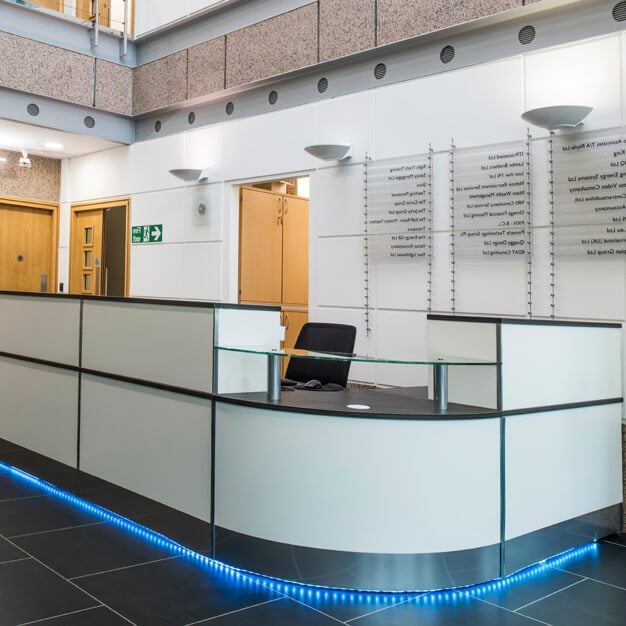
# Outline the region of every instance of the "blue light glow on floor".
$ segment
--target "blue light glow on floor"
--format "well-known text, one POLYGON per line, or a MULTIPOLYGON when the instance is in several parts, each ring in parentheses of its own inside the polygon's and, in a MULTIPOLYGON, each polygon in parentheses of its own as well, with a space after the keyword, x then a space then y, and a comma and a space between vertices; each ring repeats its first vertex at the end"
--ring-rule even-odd
POLYGON ((453 604, 466 599, 504 590, 513 585, 528 582, 554 569, 591 554, 597 554, 598 548, 594 542, 567 551, 501 579, 465 587, 423 592, 370 592, 343 590, 275 579, 238 569, 193 551, 158 533, 70 493, 12 466, 0 461, 0 470, 23 482, 37 487, 49 495, 53 496, 120 528, 150 543, 166 550, 210 571, 235 584, 249 588, 260 587, 310 602, 370 605, 374 607, 410 602, 415 604, 433 606, 453 604))

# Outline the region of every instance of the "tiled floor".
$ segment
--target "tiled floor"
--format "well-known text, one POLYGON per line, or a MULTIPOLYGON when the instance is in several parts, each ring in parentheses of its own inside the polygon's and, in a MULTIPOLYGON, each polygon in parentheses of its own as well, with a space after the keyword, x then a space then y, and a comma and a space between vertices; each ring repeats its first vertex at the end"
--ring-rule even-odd
MULTIPOLYGON (((526 579, 498 586, 473 588, 466 593, 387 595, 344 594, 297 588, 271 588, 268 581, 252 580, 219 570, 214 565, 174 552, 169 544, 151 541, 99 514, 57 497, 35 483, 30 483, 0 466, 0 625, 35 624, 72 626, 198 624, 221 626, 317 626, 343 624, 358 626, 444 626, 467 625, 531 626, 541 624, 576 626, 623 626, 626 622, 626 536, 612 536, 580 556, 571 557, 530 574, 526 579)), ((81 477, 80 494, 105 507, 117 509, 127 517, 176 539, 200 553, 208 548, 206 525, 92 477, 81 477)), ((21 467, 74 493, 77 489, 73 473, 56 464, 0 440, 0 462, 21 467)))

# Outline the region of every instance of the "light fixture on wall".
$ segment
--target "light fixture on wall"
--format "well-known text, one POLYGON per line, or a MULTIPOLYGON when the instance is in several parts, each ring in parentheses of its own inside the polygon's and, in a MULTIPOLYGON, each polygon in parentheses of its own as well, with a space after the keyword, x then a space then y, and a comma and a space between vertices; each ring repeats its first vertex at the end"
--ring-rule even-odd
POLYGON ((22 156, 18 159, 18 167, 27 168, 31 168, 31 160, 29 159, 27 151, 23 148, 21 151, 22 156))
POLYGON ((574 129, 582 125, 584 119, 593 109, 593 107, 578 105, 556 105, 533 109, 525 112, 521 116, 523 120, 529 123, 551 131, 556 130, 574 129))
POLYGON ((351 144, 317 144, 315 145, 311 145, 304 148, 306 152, 317 158, 327 161, 340 161, 351 157, 351 144))
POLYGON ((208 169, 200 169, 180 168, 175 169, 170 169, 169 173, 183 181, 188 182, 197 182, 208 179, 208 169))

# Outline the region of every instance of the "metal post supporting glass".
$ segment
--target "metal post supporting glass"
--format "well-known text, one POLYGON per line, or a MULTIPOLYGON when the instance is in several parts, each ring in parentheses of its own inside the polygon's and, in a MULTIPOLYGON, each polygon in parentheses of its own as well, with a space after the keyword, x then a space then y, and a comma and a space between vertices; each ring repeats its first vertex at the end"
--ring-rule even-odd
POLYGON ((281 394, 281 354, 276 354, 268 353, 268 398, 269 401, 276 401, 280 400, 281 394))
POLYGON ((433 363, 434 379, 434 397, 438 410, 443 411, 447 410, 448 406, 448 365, 444 363, 433 363))

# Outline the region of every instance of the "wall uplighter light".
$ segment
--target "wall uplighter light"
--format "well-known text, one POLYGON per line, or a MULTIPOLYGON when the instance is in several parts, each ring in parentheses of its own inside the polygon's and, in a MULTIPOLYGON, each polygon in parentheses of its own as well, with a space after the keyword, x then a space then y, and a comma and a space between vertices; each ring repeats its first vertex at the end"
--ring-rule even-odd
POLYGON ((169 173, 183 181, 188 182, 197 182, 208 179, 208 169, 200 169, 180 168, 175 169, 170 169, 169 173))
POLYGON ((584 119, 593 109, 593 107, 577 105, 557 105, 533 109, 525 112, 521 116, 523 120, 529 123, 551 131, 556 130, 574 129, 582 125, 584 119))
POLYGON ((351 157, 351 145, 347 144, 317 144, 304 147, 305 151, 315 157, 325 161, 340 161, 351 157))

